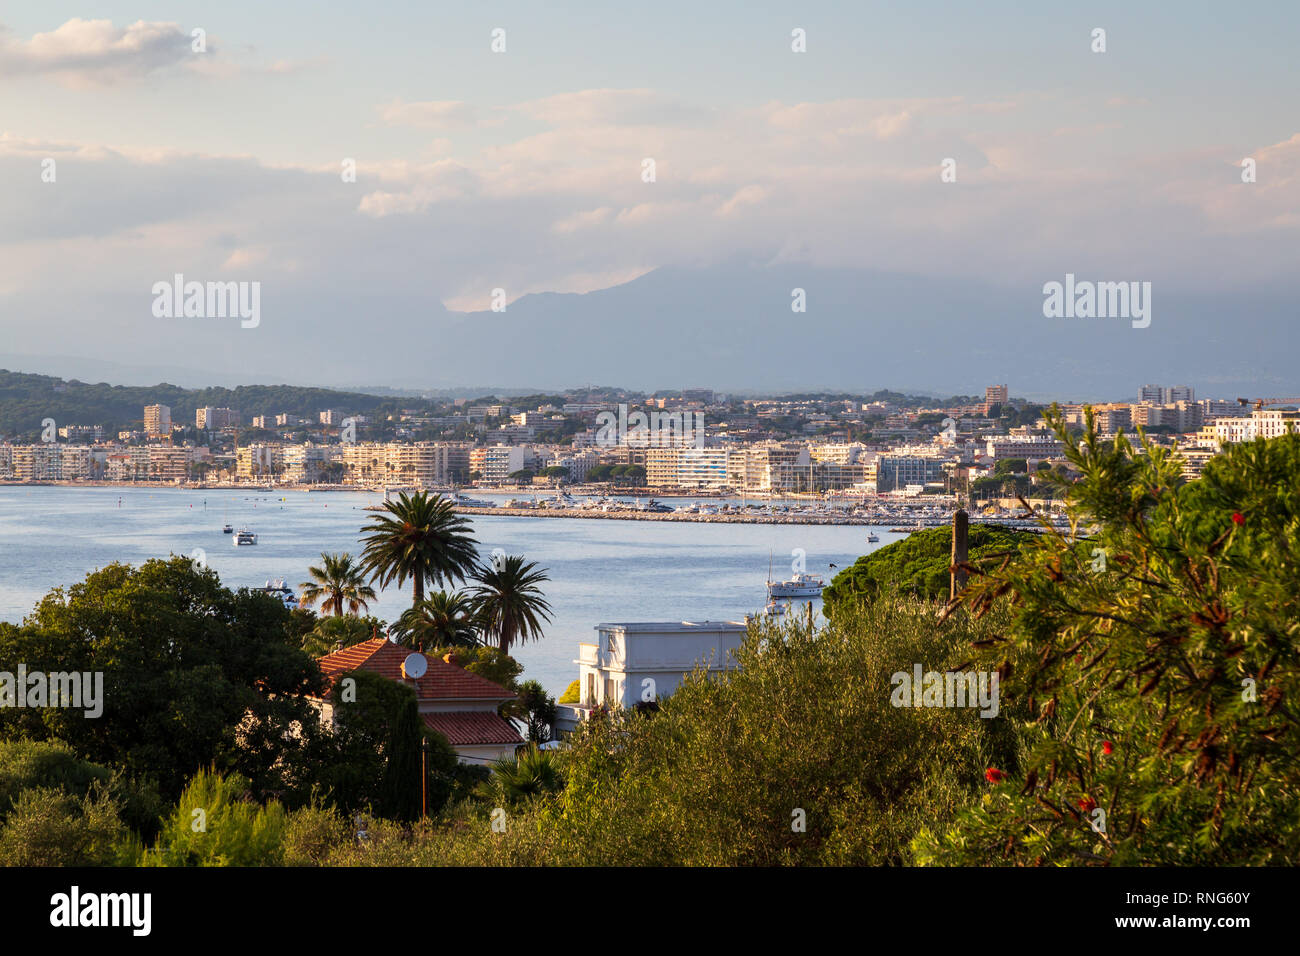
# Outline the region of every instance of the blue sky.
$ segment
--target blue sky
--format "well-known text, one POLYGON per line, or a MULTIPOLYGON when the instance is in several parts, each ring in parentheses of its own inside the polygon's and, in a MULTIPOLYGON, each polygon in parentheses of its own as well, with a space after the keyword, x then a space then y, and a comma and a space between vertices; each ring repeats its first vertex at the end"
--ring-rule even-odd
MULTIPOLYGON (((1300 126, 1293 61, 1300 33, 1300 3, 1257 4, 1242 12, 1214 3, 406 3, 225 3, 8 3, 0 15, 0 194, 0 321, 12 353, 46 354, 52 337, 100 354, 166 357, 153 328, 142 325, 138 290, 175 273, 264 282, 284 324, 357 322, 327 305, 367 288, 431 313, 485 309, 489 293, 588 292, 667 266, 698 267, 738 260, 958 277, 1005 288, 1035 288, 1068 272, 1153 281, 1182 293, 1286 285, 1292 272, 1300 217, 1300 126), (1258 183, 1240 183, 1242 157, 1258 160, 1258 183), (941 185, 939 163, 954 157, 959 182, 941 185), (193 27, 207 31, 207 53, 188 50, 193 27), (807 31, 807 53, 791 53, 791 29, 807 31), (506 29, 506 53, 490 52, 491 30, 506 29), (356 160, 357 183, 340 182, 342 160, 356 160), (58 162, 57 183, 39 179, 43 160, 58 162), (1106 29, 1106 53, 1090 50, 1093 28, 1106 29), (639 176, 645 157, 658 163, 654 184, 639 176)), ((248 338, 222 346, 233 357, 249 350, 248 338)))

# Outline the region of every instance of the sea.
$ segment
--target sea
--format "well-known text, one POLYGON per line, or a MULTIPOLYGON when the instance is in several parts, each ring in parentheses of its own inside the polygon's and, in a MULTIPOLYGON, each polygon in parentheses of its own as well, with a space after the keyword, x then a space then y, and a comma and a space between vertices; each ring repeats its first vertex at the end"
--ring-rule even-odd
MULTIPOLYGON (((595 627, 602 622, 737 621, 764 609, 768 576, 784 581, 801 561, 807 572, 829 578, 864 554, 906 536, 879 526, 747 524, 469 515, 484 562, 496 547, 535 562, 550 575, 543 591, 553 610, 541 640, 516 646, 512 653, 525 667, 523 679, 536 679, 557 698, 578 675, 578 643, 595 641, 595 627), (880 536, 878 544, 865 541, 870 530, 880 536)), ((383 501, 377 493, 13 485, 0 488, 0 619, 18 624, 50 589, 75 583, 113 561, 137 565, 150 558, 174 555, 202 558, 228 588, 257 587, 281 579, 296 591, 323 552, 361 553, 360 532, 372 515, 364 509, 383 501), (256 532, 257 545, 236 548, 221 526, 228 524, 256 532)), ((411 604, 410 584, 383 590, 368 612, 391 623, 411 604)), ((806 613, 805 603, 793 602, 798 613, 806 613)))

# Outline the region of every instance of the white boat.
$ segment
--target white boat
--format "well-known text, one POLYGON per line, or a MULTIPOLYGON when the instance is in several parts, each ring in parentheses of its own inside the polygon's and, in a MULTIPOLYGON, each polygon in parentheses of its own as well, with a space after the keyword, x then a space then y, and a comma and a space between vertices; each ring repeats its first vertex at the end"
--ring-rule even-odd
POLYGON ((878 536, 874 533, 868 533, 866 538, 867 542, 872 543, 878 542, 880 540, 878 536))
POLYGON ((273 582, 268 580, 264 587, 251 589, 252 591, 279 598, 288 609, 295 609, 299 606, 297 597, 291 588, 286 585, 284 579, 278 579, 273 582))
POLYGON ((228 534, 232 534, 234 530, 232 525, 228 524, 224 524, 222 529, 223 533, 228 534))
POLYGON ((819 597, 826 584, 821 577, 802 573, 796 573, 793 578, 783 582, 768 581, 768 590, 769 598, 819 597))
POLYGON ((246 529, 242 529, 234 533, 233 540, 234 546, 248 546, 257 544, 257 535, 250 530, 246 529))

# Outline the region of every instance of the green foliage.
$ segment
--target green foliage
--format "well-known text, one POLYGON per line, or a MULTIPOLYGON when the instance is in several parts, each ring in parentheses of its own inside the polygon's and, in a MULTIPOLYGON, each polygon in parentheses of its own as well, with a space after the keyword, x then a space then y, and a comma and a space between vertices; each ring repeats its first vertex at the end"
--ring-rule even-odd
POLYGON ((361 568, 348 553, 338 554, 321 553, 321 566, 312 566, 307 569, 311 579, 301 584, 301 605, 309 607, 321 601, 323 614, 332 612, 335 616, 343 616, 345 612, 356 615, 368 608, 368 602, 376 600, 375 590, 367 585, 361 568))
POLYGON ((469 595, 459 592, 438 591, 404 612, 393 627, 393 634, 406 647, 474 647, 481 643, 477 629, 477 609, 473 600, 469 595))
POLYGON ((445 647, 434 649, 430 654, 441 659, 449 653, 453 655, 455 660, 468 672, 476 674, 497 684, 509 691, 517 692, 519 688, 518 678, 523 672, 523 665, 508 654, 501 652, 498 648, 489 646, 480 646, 471 648, 456 647, 450 648, 445 647))
POLYGON ((21 793, 32 789, 57 790, 73 798, 89 797, 97 787, 103 787, 115 803, 124 822, 145 837, 153 837, 163 805, 155 787, 148 780, 129 780, 120 772, 81 759, 62 741, 6 740, 0 742, 0 821, 5 818, 21 793))
MULTIPOLYGON (((244 386, 233 389, 216 387, 189 390, 165 383, 151 386, 115 386, 60 379, 56 377, 0 370, 0 434, 38 434, 42 417, 54 417, 59 424, 102 424, 111 432, 139 424, 144 405, 162 403, 172 407, 173 422, 194 422, 196 409, 207 406, 237 408, 246 422, 256 415, 285 412, 312 419, 324 408, 344 407, 368 415, 399 403, 376 395, 294 386, 244 386)), ((402 398, 400 404, 407 408, 420 408, 424 404, 417 398, 402 398)))
POLYGON ((534 743, 513 757, 502 758, 494 762, 490 778, 475 791, 475 798, 488 807, 513 807, 545 795, 555 794, 563 790, 564 781, 556 751, 541 751, 534 743))
POLYGON ((49 593, 20 627, 0 626, 0 660, 24 661, 30 670, 103 673, 103 714, 95 718, 73 708, 6 708, 0 711, 0 737, 64 741, 83 759, 157 780, 162 793, 173 798, 196 769, 212 764, 244 771, 260 787, 275 787, 275 765, 291 745, 285 743, 295 722, 315 722, 302 695, 322 686, 318 668, 309 657, 287 643, 286 625, 289 615, 279 600, 245 591, 234 593, 222 587, 211 570, 196 570, 186 558, 146 561, 139 569, 116 563, 88 575, 84 582, 49 593))
POLYGON ((252 797, 249 780, 237 774, 223 776, 207 769, 196 774, 182 794, 176 807, 165 822, 157 844, 142 855, 141 866, 275 866, 281 862, 286 816, 282 807, 276 800, 261 805, 252 797))
POLYGON ((550 757, 566 785, 551 795, 521 759, 508 774, 495 771, 478 809, 405 837, 388 832, 365 847, 342 845, 331 858, 334 863, 386 865, 644 865, 897 864, 911 861, 910 841, 927 824, 948 822, 983 791, 986 766, 1015 766, 1019 748, 1005 717, 983 719, 973 710, 891 706, 891 675, 919 663, 931 670, 959 663, 971 640, 990 638, 1005 621, 996 611, 977 622, 967 615, 936 629, 933 607, 887 595, 815 632, 800 624, 755 626, 740 656, 740 669, 710 677, 698 672, 661 703, 659 712, 615 711, 588 724, 588 730, 550 757), (506 809, 504 833, 492 831, 488 808, 506 809), (511 803, 514 774, 523 787, 511 803), (794 828, 802 809, 803 831, 794 828))
POLYGON ((520 685, 518 698, 510 715, 520 717, 526 724, 528 740, 534 744, 545 743, 552 738, 556 714, 556 702, 537 680, 529 680, 520 685))
POLYGON ((369 524, 361 529, 364 544, 363 568, 382 588, 395 581, 400 588, 408 578, 413 582, 413 606, 423 601, 426 581, 441 586, 463 580, 477 565, 478 556, 475 539, 470 535, 471 523, 456 512, 451 499, 421 491, 413 494, 401 493, 398 498, 384 501, 382 512, 374 516, 369 524))
POLYGON ((387 626, 385 622, 373 617, 356 617, 346 615, 319 618, 312 629, 302 638, 301 649, 316 659, 338 650, 355 645, 385 632, 387 626))
POLYGON ((503 556, 475 572, 471 593, 479 626, 482 630, 485 642, 494 639, 501 654, 508 654, 515 644, 540 639, 542 635, 542 622, 549 622, 551 609, 539 586, 550 579, 547 572, 520 556, 503 556))
POLYGON ((139 848, 120 816, 120 808, 102 782, 96 782, 85 795, 74 796, 62 789, 39 787, 23 790, 14 801, 0 830, 0 866, 105 866, 130 864, 139 848))
POLYGON ((292 811, 286 818, 282 839, 283 861, 284 866, 325 865, 333 848, 348 841, 352 835, 348 820, 338 811, 316 803, 292 811))
POLYGON ((994 470, 994 474, 998 476, 1010 473, 1023 473, 1027 472, 1027 460, 1024 458, 1005 458, 997 461, 994 470))
POLYGON ((1300 436, 1236 445, 1209 463, 1199 481, 1183 485, 1176 460, 1156 446, 1133 447, 1123 436, 1103 442, 1088 414, 1083 443, 1071 439, 1058 412, 1053 426, 1067 444, 1066 456, 1084 477, 1069 489, 1072 514, 1098 530, 1087 541, 1047 534, 1007 568, 993 570, 971 582, 970 605, 976 614, 1009 603, 1012 620, 1003 637, 975 651, 980 660, 1004 670, 1003 696, 1019 705, 1027 758, 952 826, 936 825, 916 841, 919 859, 935 863, 1222 865, 1300 863, 1300 830, 1297 819, 1300 742, 1292 703, 1300 694, 1300 493, 1300 436))
POLYGON ((316 788, 316 796, 326 805, 347 812, 370 809, 384 817, 408 820, 418 815, 420 808, 420 783, 421 741, 429 739, 427 788, 430 812, 437 812, 450 797, 457 784, 455 752, 442 736, 422 726, 413 691, 399 682, 359 669, 337 679, 331 695, 336 725, 311 743, 309 761, 302 774, 304 785, 316 788), (344 693, 345 678, 355 681, 355 696, 344 693))
MULTIPOLYGON (((952 542, 951 525, 919 531, 859 558, 854 564, 840 571, 822 594, 828 615, 892 589, 930 599, 946 598, 949 592, 952 542)), ((993 525, 971 523, 968 530, 968 561, 986 560, 991 555, 1015 551, 1033 540, 1034 534, 993 525)))
POLYGON ((557 703, 563 704, 578 703, 581 698, 581 690, 580 681, 575 678, 568 686, 563 694, 559 699, 557 703))

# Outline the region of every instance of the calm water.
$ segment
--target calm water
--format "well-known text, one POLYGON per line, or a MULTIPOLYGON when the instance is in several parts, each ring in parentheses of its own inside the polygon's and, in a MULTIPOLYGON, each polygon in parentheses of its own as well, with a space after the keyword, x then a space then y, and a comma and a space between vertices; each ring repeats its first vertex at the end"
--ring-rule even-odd
MULTIPOLYGON (((733 524, 473 516, 473 529, 485 559, 497 546, 548 568, 551 580, 544 590, 555 614, 543 640, 516 648, 527 678, 537 679, 557 697, 577 675, 577 643, 593 641, 595 624, 608 621, 735 620, 762 609, 770 559, 774 577, 789 577, 792 549, 804 548, 808 573, 828 575, 828 563, 845 567, 860 555, 904 536, 877 528, 880 544, 866 543, 867 527, 733 524)), ((359 553, 359 530, 371 515, 362 508, 380 500, 379 495, 360 493, 263 493, 144 488, 0 487, 0 619, 18 623, 51 588, 80 581, 88 573, 116 560, 137 564, 149 558, 204 550, 207 562, 227 587, 258 586, 278 577, 296 589, 322 551, 359 553), (220 528, 225 522, 257 532, 257 546, 236 548, 220 528)), ((410 604, 409 588, 386 589, 370 612, 391 623, 410 604)))

